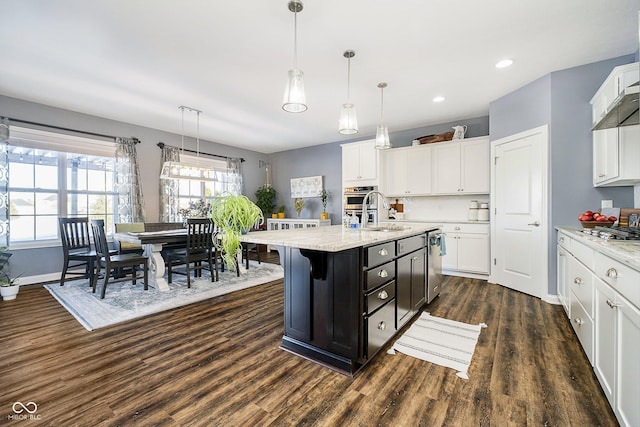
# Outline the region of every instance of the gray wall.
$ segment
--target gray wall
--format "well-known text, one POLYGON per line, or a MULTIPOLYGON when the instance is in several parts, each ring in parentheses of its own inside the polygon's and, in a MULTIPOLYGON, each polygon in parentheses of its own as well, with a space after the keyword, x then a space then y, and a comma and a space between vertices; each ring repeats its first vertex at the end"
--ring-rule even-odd
POLYGON ((555 226, 578 226, 577 215, 587 209, 598 209, 602 199, 611 199, 617 207, 633 207, 633 187, 593 188, 592 183, 591 107, 589 102, 596 91, 615 66, 633 62, 633 54, 621 57, 551 73, 495 101, 490 104, 490 137, 494 140, 549 123, 549 155, 550 159, 549 172, 550 192, 549 217, 551 222, 548 227, 549 241, 549 278, 548 294, 557 293, 555 226))
MULTIPOLYGON (((152 222, 159 221, 159 199, 160 149, 155 145, 160 142, 179 147, 181 146, 181 135, 84 114, 8 97, 0 96, 0 116, 18 119, 55 126, 115 136, 136 137, 142 142, 136 146, 139 159, 143 194, 145 201, 145 220, 152 222)), ((62 256, 60 246, 56 248, 12 250, 13 254, 11 260, 12 272, 26 277, 60 271, 62 256), (32 259, 38 259, 38 263, 33 263, 32 259)), ((264 183, 264 169, 259 169, 259 159, 267 160, 268 155, 207 141, 200 140, 200 151, 209 153, 242 158, 246 160, 242 167, 244 179, 244 191, 253 201, 255 190, 264 183)), ((185 137, 185 148, 195 150, 196 142, 194 138, 185 137)), ((176 108, 176 121, 180 120, 179 112, 176 108)), ((20 123, 15 123, 16 126, 33 127, 20 123)))
MULTIPOLYGON (((330 193, 327 209, 333 224, 340 223, 342 215, 340 211, 341 207, 342 179, 341 172, 342 154, 340 144, 375 138, 375 135, 361 135, 353 139, 321 145, 271 154, 269 158, 272 166, 272 184, 278 193, 278 199, 277 206, 285 205, 288 217, 296 217, 290 190, 290 178, 323 175, 325 187, 330 193)), ((390 140, 393 147, 411 146, 412 140, 421 136, 444 133, 450 131, 453 125, 468 125, 466 137, 484 136, 489 134, 489 116, 480 117, 398 131, 390 132, 390 140)), ((301 214, 301 218, 319 218, 322 207, 320 199, 305 199, 305 207, 301 214)))

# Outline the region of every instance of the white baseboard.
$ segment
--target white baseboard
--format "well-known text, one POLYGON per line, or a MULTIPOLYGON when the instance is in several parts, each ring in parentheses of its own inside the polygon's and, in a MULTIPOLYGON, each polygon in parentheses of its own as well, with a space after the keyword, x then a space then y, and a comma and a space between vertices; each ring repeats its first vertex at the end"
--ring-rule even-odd
POLYGON ((22 276, 17 279, 17 283, 22 286, 27 285, 37 284, 51 282, 60 280, 61 273, 59 272, 57 273, 49 273, 40 275, 28 276, 22 276))
POLYGON ((562 304, 558 296, 558 295, 551 294, 547 294, 541 299, 544 301, 548 303, 556 305, 560 305, 562 304))
POLYGON ((457 271, 453 270, 445 270, 443 269, 441 274, 453 276, 470 278, 484 280, 488 280, 489 276, 487 275, 457 271))

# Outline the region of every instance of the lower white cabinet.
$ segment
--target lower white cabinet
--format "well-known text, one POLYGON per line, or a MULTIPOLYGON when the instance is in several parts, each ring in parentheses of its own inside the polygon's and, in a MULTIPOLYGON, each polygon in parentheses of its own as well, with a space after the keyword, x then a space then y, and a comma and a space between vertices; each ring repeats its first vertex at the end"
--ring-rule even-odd
POLYGON ((578 237, 559 231, 558 238, 558 292, 576 334, 593 367, 602 389, 612 407, 621 426, 640 426, 640 287, 640 272, 582 243, 578 237))
POLYGON ((454 273, 459 272, 486 275, 490 274, 490 265, 489 224, 469 224, 461 223, 459 224, 444 224, 442 228, 445 234, 446 250, 446 255, 442 257, 442 269, 447 273, 454 273))

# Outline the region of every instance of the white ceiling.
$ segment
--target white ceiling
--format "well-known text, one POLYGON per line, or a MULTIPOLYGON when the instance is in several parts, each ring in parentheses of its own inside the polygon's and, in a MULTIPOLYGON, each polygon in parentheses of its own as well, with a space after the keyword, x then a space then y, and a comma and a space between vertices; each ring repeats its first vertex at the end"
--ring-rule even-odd
MULTIPOLYGON (((336 131, 340 107, 346 100, 347 61, 342 54, 347 48, 357 51, 351 63, 351 101, 356 105, 361 136, 373 135, 380 118, 380 81, 389 83, 384 93, 384 116, 391 132, 488 114, 488 103, 550 72, 636 52, 638 48, 638 13, 640 0, 431 0, 304 0, 304 10, 298 14, 298 67, 304 71, 308 111, 300 114, 285 113, 281 106, 287 72, 293 65, 293 14, 287 9, 287 0, 50 0, 2 0, 0 34, 0 94, 180 134, 181 130, 180 105, 201 109, 200 138, 265 153, 349 139, 336 131), (515 64, 503 70, 493 67, 502 58, 512 58, 515 64), (431 102, 437 94, 447 98, 440 104, 431 102)), ((185 134, 195 136, 195 114, 185 113, 185 134)))

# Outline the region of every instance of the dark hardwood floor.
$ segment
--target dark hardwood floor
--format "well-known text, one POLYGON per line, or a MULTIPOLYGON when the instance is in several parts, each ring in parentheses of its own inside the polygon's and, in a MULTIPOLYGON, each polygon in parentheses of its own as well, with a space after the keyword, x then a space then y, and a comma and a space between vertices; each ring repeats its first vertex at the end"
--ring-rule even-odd
POLYGON ((145 426, 269 426, 293 425, 346 426, 614 426, 618 424, 561 307, 479 280, 448 277, 441 296, 425 309, 434 315, 469 323, 485 323, 469 372, 469 381, 458 378, 454 371, 398 353, 390 356, 383 351, 353 379, 278 349, 283 330, 283 282, 279 281, 88 333, 42 286, 24 286, 14 302, 0 302, 0 425, 22 425, 21 421, 8 419, 14 402, 36 402, 38 419, 32 425, 71 426, 145 426))

